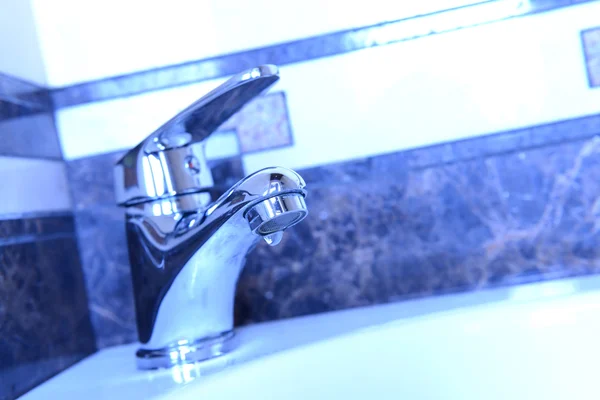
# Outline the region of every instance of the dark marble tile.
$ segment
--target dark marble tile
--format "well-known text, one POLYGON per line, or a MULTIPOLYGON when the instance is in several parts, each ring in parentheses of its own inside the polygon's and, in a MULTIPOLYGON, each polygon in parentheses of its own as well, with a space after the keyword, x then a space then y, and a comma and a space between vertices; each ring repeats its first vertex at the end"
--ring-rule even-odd
POLYGON ((211 171, 215 185, 219 187, 224 192, 240 180, 245 177, 244 169, 241 157, 238 156, 225 159, 215 160, 208 161, 208 165, 211 171))
POLYGON ((310 213, 306 221, 289 230, 279 247, 271 247, 261 244, 250 256, 238 284, 236 307, 236 322, 243 324, 418 297, 600 272, 599 228, 600 196, 600 139, 594 139, 420 170, 376 180, 367 180, 310 189, 307 201, 310 213))
MULTIPOLYGON (((320 35, 318 36, 219 56, 176 65, 172 65, 84 83, 52 90, 51 96, 56 107, 60 108, 138 94, 236 74, 243 70, 263 64, 287 65, 393 43, 446 32, 483 23, 494 22, 488 17, 489 11, 481 10, 482 20, 467 20, 460 18, 454 18, 455 22, 438 26, 434 29, 423 29, 429 16, 437 14, 437 12, 400 20, 320 35), (416 18, 424 20, 422 25, 413 23, 416 18)), ((527 7, 515 8, 513 16, 523 16, 555 9, 594 0, 545 0, 529 2, 527 7)), ((501 14, 494 21, 511 18, 505 14, 501 14)), ((471 7, 486 7, 486 2, 471 7)))
POLYGON ((218 130, 234 130, 237 135, 240 146, 241 153, 245 154, 250 153, 293 145, 293 140, 291 126, 289 119, 286 96, 284 92, 275 92, 262 96, 258 97, 252 101, 241 110, 224 123, 218 130))
POLYGON ((72 213, 57 213, 53 214, 27 215, 13 215, 8 218, 0 219, 0 246, 3 245, 35 240, 40 238, 51 237, 56 235, 63 236, 73 235, 75 231, 74 219, 72 213))
POLYGON ((583 47, 589 83, 589 86, 593 88, 600 86, 600 26, 595 28, 586 30, 582 32, 582 37, 583 47))
POLYGON ((95 351, 95 342, 90 323, 87 301, 75 235, 11 245, 0 246, 0 339, 0 399, 12 399, 95 351))

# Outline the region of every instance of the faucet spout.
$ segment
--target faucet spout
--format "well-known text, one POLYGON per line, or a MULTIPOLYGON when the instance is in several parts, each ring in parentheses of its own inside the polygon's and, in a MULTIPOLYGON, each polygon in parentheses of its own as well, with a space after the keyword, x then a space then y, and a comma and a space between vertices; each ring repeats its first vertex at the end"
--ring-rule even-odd
POLYGON ((128 207, 126 214, 129 251, 134 287, 139 338, 143 346, 138 352, 138 364, 141 368, 173 365, 182 361, 172 359, 173 349, 185 345, 187 360, 199 361, 225 352, 233 327, 233 309, 236 284, 248 254, 262 237, 270 245, 277 244, 283 231, 301 221, 307 214, 304 198, 306 194, 304 180, 294 171, 279 167, 274 167, 261 170, 241 180, 216 201, 202 209, 186 209, 184 198, 172 198, 169 206, 164 207, 165 200, 128 207), (160 210, 160 215, 153 214, 154 210, 160 210), (172 211, 164 214, 163 209, 172 211))

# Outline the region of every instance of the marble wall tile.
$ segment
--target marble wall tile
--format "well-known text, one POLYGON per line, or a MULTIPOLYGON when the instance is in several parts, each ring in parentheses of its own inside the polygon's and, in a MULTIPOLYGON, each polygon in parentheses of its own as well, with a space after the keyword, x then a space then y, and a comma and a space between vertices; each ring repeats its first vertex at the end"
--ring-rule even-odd
POLYGON ((351 182, 310 187, 307 202, 310 212, 306 221, 289 230, 281 244, 275 248, 260 244, 250 256, 238 284, 236 304, 236 320, 239 325, 418 297, 600 272, 600 236, 598 232, 600 203, 600 138, 419 170, 402 171, 379 179, 372 175, 351 182))
POLYGON ((100 207, 89 210, 80 210, 75 213, 79 248, 88 295, 88 305, 92 324, 96 338, 96 346, 100 349, 109 346, 132 342, 137 340, 134 305, 126 238, 123 210, 114 205, 111 207, 100 207))
POLYGON ((589 83, 590 87, 596 87, 600 86, 600 27, 582 31, 582 38, 589 83))
POLYGON ((22 221, 0 221, 0 227, 5 243, 0 245, 0 339, 0 399, 12 399, 95 351, 94 334, 91 327, 87 305, 87 299, 72 220, 65 216, 53 216, 46 220, 39 218, 22 221), (12 244, 6 244, 6 237, 13 237, 12 244), (28 240, 34 234, 35 240, 28 240))

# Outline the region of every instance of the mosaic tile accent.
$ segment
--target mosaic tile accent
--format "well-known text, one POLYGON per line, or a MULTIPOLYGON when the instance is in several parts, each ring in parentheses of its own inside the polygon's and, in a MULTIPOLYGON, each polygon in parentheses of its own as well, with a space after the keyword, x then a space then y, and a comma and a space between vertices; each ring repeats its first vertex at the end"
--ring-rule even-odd
MULTIPOLYGON (((237 325, 426 296, 600 272, 600 257, 596 222, 600 199, 600 116, 591 116, 456 142, 299 171, 307 181, 309 214, 307 220, 287 231, 282 244, 273 248, 261 244, 251 254, 239 281, 235 309, 237 325)), ((111 169, 115 155, 104 155, 69 162, 78 217, 77 224, 83 251, 82 257, 90 294, 91 307, 99 347, 135 340, 135 324, 122 213, 114 204, 111 169)))
POLYGON ((218 130, 227 130, 234 129, 238 137, 242 153, 249 153, 264 150, 293 145, 292 134, 288 114, 285 92, 275 92, 257 98, 250 103, 221 126, 218 130))
POLYGON ((600 87, 600 27, 582 31, 582 39, 588 76, 590 87, 600 87))
POLYGON ((553 10, 594 0, 545 0, 528 2, 527 7, 515 7, 512 14, 501 13, 494 19, 494 2, 485 1, 471 6, 422 15, 415 17, 342 31, 270 46, 174 65, 83 83, 53 90, 51 94, 55 107, 60 108, 123 97, 228 76, 262 64, 286 65, 350 52, 362 49, 390 44, 486 23, 553 10), (448 19, 435 19, 442 12, 457 12, 448 19), (462 11, 469 12, 469 17, 461 18, 462 11), (423 24, 415 24, 414 19, 423 19, 423 24), (473 15, 481 15, 481 20, 472 18, 473 15), (431 21, 426 19, 434 17, 431 21))
POLYGON ((7 220, 0 220, 0 339, 0 399, 13 399, 95 351, 95 342, 89 318, 86 294, 74 230, 73 217, 68 215, 54 215, 47 218, 43 217, 7 220))

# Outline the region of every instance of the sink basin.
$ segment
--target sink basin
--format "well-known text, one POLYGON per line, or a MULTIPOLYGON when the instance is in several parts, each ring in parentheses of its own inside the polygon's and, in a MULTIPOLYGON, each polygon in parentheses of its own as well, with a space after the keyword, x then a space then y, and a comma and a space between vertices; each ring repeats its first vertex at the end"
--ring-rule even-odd
POLYGON ((403 302, 255 325, 240 329, 237 334, 238 348, 230 354, 210 361, 169 370, 137 371, 133 355, 138 344, 106 349, 88 358, 25 395, 26 400, 54 398, 119 399, 229 399, 252 398, 270 399, 343 398, 474 399, 598 399, 597 363, 600 358, 600 278, 590 277, 403 302))

